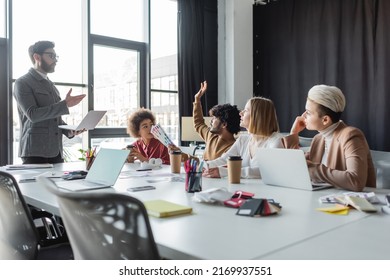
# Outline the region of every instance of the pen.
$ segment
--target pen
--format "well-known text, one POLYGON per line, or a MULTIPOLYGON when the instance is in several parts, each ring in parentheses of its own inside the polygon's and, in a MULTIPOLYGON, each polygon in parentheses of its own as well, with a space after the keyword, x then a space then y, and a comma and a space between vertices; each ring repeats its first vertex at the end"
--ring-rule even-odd
POLYGON ((202 172, 203 168, 204 161, 201 161, 200 165, 198 167, 198 171, 196 172, 202 172))

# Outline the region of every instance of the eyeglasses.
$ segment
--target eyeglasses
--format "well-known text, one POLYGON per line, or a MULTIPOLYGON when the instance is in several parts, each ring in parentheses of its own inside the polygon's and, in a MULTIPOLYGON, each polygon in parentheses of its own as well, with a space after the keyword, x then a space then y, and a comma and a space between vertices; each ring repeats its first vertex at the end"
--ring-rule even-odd
POLYGON ((42 54, 48 54, 48 55, 52 60, 56 59, 54 60, 58 60, 59 58, 58 54, 57 56, 56 53, 48 52, 42 52, 42 54))

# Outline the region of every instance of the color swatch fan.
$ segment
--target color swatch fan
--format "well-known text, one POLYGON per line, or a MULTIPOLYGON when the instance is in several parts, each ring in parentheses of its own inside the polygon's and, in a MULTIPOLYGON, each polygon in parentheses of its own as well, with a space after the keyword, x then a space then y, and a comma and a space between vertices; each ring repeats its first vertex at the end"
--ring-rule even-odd
POLYGON ((281 207, 279 203, 276 202, 272 199, 261 199, 253 198, 245 201, 243 205, 241 205, 236 214, 239 215, 255 217, 263 216, 267 216, 279 213, 281 211, 281 207))
POLYGON ((175 145, 163 129, 159 124, 157 124, 152 127, 151 132, 154 136, 157 139, 163 144, 168 147, 170 145, 175 145))

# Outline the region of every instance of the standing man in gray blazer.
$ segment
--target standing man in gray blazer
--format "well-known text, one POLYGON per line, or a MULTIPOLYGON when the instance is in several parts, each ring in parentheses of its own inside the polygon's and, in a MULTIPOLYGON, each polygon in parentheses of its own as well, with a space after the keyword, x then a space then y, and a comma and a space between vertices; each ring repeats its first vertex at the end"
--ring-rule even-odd
POLYGON ((24 164, 37 163, 57 163, 64 162, 63 156, 62 133, 70 139, 83 131, 76 131, 62 130, 57 126, 65 124, 61 117, 63 115, 69 114, 69 108, 79 104, 85 96, 85 94, 75 96, 71 96, 71 88, 63 101, 61 100, 59 91, 51 81, 47 78, 47 74, 54 72, 58 57, 54 49, 54 43, 49 41, 39 41, 29 47, 29 56, 34 66, 29 71, 29 72, 15 81, 14 94, 17 104, 20 121, 20 139, 19 154, 24 164))

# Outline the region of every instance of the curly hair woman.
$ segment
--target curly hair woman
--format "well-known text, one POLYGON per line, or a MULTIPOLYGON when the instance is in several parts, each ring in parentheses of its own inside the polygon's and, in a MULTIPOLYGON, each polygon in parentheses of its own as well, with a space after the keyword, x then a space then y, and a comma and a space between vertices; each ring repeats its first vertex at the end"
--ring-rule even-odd
POLYGON ((140 108, 131 114, 128 119, 128 123, 127 132, 133 137, 138 139, 132 144, 133 146, 132 150, 128 158, 128 162, 133 162, 138 159, 139 161, 143 162, 147 161, 151 158, 160 158, 164 164, 170 164, 168 148, 163 145, 159 140, 155 139, 151 131, 152 127, 155 123, 155 117, 152 111, 144 108, 140 108))

